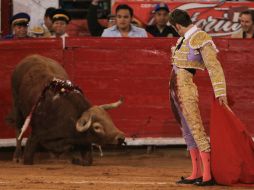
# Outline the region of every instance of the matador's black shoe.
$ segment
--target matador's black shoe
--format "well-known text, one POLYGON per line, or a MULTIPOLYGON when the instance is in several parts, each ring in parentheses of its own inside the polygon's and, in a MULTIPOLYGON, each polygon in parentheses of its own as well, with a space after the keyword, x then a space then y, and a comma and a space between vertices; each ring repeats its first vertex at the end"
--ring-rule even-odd
POLYGON ((178 184, 194 184, 198 182, 202 182, 202 177, 197 178, 193 179, 187 179, 182 176, 181 178, 182 179, 176 182, 178 184))
POLYGON ((198 182, 193 183, 198 186, 212 186, 216 185, 216 182, 213 178, 207 181, 202 181, 202 180, 198 182))

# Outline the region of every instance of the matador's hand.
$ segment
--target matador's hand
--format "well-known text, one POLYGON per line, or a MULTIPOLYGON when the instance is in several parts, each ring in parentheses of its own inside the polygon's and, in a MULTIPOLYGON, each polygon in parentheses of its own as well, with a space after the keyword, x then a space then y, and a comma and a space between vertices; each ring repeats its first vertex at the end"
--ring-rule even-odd
POLYGON ((217 98, 220 104, 221 105, 225 104, 228 105, 227 97, 225 96, 221 96, 217 98))

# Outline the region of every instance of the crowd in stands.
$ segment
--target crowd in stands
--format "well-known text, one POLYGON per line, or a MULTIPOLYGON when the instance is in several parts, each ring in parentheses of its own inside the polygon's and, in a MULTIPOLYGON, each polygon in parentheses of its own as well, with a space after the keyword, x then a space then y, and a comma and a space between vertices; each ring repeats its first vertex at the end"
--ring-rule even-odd
POLYGON ((63 9, 58 9, 51 7, 46 10, 44 17, 44 24, 42 28, 40 27, 35 27, 29 34, 28 29, 28 28, 30 20, 30 16, 26 13, 22 12, 13 15, 10 21, 12 29, 12 33, 7 35, 2 38, 5 39, 20 39, 24 38, 41 37, 55 38, 62 37, 67 37, 66 29, 68 24, 71 20, 71 18, 67 11, 63 9))
MULTIPOLYGON (((153 10, 154 20, 154 25, 148 25, 143 29, 133 18, 134 13, 132 8, 126 4, 121 4, 116 7, 115 15, 108 15, 107 24, 106 26, 100 24, 98 20, 97 13, 100 0, 93 0, 88 10, 87 21, 88 28, 91 36, 112 37, 180 37, 173 27, 168 25, 170 10, 166 3, 157 3, 153 10)), ((41 37, 50 38, 68 37, 67 30, 67 26, 71 20, 71 16, 63 9, 58 9, 51 7, 45 10, 44 21, 44 25, 41 27, 35 27, 28 32, 30 17, 27 13, 21 12, 12 16, 10 22, 12 29, 12 33, 1 38, 4 39, 10 39, 33 38, 41 37)), ((248 10, 241 12, 239 22, 241 25, 241 29, 239 30, 230 37, 235 38, 254 38, 254 10, 248 10)))

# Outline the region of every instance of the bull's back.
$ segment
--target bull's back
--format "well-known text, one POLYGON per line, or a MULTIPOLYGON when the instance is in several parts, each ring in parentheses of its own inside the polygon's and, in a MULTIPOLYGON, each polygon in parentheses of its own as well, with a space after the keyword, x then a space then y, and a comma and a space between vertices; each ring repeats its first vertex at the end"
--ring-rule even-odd
POLYGON ((14 98, 17 105, 15 106, 23 108, 24 112, 28 112, 38 99, 46 85, 55 77, 64 80, 68 79, 68 76, 62 66, 55 61, 49 58, 44 57, 39 55, 32 55, 23 59, 16 67, 13 73, 12 78, 12 89, 14 98))

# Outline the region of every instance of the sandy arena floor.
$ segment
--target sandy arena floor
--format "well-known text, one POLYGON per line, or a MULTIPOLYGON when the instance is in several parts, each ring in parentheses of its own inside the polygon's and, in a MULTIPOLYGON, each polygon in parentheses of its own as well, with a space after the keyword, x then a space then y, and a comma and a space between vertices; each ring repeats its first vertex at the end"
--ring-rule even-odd
POLYGON ((125 150, 104 151, 104 156, 100 157, 98 152, 94 152, 94 162, 92 166, 86 167, 72 165, 69 160, 64 159, 56 160, 45 156, 45 153, 38 153, 35 160, 35 164, 31 166, 27 166, 10 161, 11 157, 11 153, 0 153, 0 190, 11 190, 15 189, 20 190, 93 190, 166 190, 214 189, 212 190, 251 189, 246 187, 230 187, 218 186, 202 188, 191 185, 178 185, 174 183, 181 176, 187 176, 191 170, 191 163, 184 148, 156 148, 152 154, 147 154, 146 148, 129 148, 125 150))

